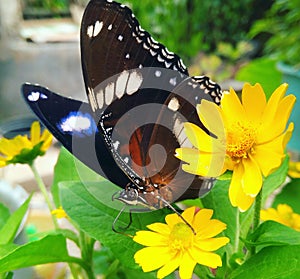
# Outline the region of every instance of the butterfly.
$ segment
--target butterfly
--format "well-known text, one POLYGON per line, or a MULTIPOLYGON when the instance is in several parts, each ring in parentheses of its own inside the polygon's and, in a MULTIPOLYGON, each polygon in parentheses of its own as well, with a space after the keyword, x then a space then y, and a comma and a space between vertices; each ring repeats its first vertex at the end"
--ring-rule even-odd
POLYGON ((154 40, 148 32, 143 30, 131 10, 124 5, 108 0, 91 0, 86 7, 81 24, 80 39, 82 68, 88 103, 61 96, 41 86, 27 83, 22 85, 22 91, 25 101, 40 120, 63 145, 80 160, 92 169, 123 189, 113 197, 130 205, 141 204, 149 208, 161 208, 169 205, 173 202, 188 198, 195 198, 208 191, 212 185, 212 180, 187 173, 182 170, 182 162, 174 156, 175 148, 192 146, 185 134, 183 124, 188 121, 204 128, 197 115, 196 106, 203 98, 219 104, 222 94, 220 86, 205 76, 189 77, 187 69, 178 55, 170 51, 162 44, 154 40))

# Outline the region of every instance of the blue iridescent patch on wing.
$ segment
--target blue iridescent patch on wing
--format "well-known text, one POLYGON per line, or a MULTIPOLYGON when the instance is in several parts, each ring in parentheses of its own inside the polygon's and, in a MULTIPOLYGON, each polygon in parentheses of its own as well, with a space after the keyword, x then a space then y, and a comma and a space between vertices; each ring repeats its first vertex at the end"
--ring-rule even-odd
POLYGON ((62 118, 60 122, 56 125, 61 132, 71 134, 72 136, 76 136, 81 137, 90 136, 96 133, 97 129, 97 128, 96 124, 91 115, 91 114, 87 113, 83 113, 79 111, 71 111, 66 117, 62 118))

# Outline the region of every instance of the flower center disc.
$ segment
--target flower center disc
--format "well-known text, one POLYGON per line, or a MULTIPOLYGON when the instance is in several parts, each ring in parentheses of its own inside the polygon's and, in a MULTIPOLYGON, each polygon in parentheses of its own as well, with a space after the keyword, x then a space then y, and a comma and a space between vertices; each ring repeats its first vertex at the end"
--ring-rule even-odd
POLYGON ((253 151, 252 149, 256 139, 256 131, 252 126, 250 123, 242 123, 238 122, 234 124, 233 124, 227 132, 227 142, 226 153, 232 158, 240 159, 241 158, 247 158, 248 154, 249 153, 253 151))
POLYGON ((190 247, 192 244, 194 234, 190 227, 187 224, 183 223, 179 223, 175 224, 170 234, 170 246, 175 250, 179 250, 181 251, 186 249, 190 247))

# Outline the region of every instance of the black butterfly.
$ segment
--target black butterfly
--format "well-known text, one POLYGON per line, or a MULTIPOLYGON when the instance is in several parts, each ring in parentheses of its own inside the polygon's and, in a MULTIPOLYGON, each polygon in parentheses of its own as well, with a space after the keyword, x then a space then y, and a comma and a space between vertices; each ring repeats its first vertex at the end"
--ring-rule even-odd
POLYGON ((220 87, 206 76, 190 77, 186 68, 178 56, 153 39, 148 32, 143 30, 130 9, 116 2, 105 0, 91 0, 87 6, 82 20, 81 31, 81 56, 83 73, 89 104, 62 97, 39 85, 24 84, 22 90, 25 100, 41 121, 67 149, 88 166, 124 189, 116 197, 127 204, 141 204, 154 208, 160 208, 173 202, 187 198, 194 198, 209 190, 212 183, 210 179, 196 176, 183 172, 181 168, 181 162, 174 155, 176 147, 192 146, 183 132, 183 123, 188 121, 201 126, 195 107, 204 98, 219 104, 221 96, 220 87))

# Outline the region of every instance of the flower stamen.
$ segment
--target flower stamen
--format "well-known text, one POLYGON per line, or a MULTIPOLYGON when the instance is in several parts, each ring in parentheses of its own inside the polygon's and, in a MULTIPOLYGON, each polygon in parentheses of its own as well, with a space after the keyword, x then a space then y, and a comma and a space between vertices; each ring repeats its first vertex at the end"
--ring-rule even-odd
POLYGON ((256 133, 257 135, 256 129, 250 124, 252 123, 245 123, 237 122, 233 124, 232 124, 228 130, 227 133, 227 139, 226 154, 230 156, 232 159, 239 160, 242 158, 248 158, 249 154, 252 154, 254 150, 254 145, 256 141, 256 133))
POLYGON ((184 223, 178 223, 176 224, 175 224, 170 234, 170 239, 169 237, 170 245, 171 249, 176 251, 179 252, 183 252, 185 251, 192 246, 194 233, 188 225, 184 223))

